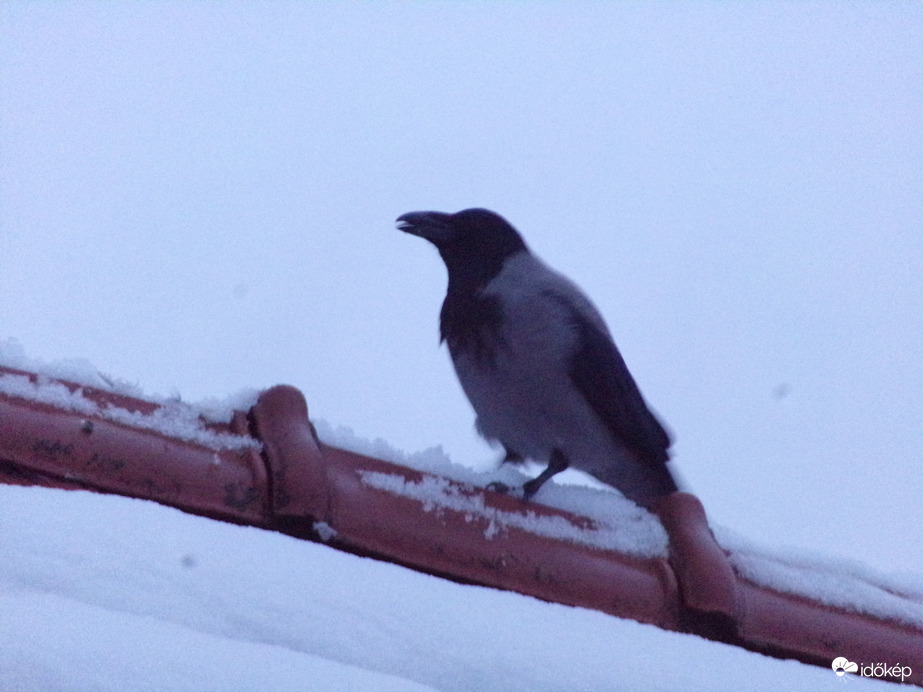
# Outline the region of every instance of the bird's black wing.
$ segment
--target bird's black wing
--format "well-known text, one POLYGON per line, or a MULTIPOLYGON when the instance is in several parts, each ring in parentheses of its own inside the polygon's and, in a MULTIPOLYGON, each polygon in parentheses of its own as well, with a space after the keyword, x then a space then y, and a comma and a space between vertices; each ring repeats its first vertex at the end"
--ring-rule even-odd
POLYGON ((617 440, 636 453, 641 460, 652 465, 660 465, 669 460, 668 449, 671 443, 669 435, 647 406, 619 351, 609 336, 578 312, 573 306, 569 306, 572 316, 572 323, 577 332, 578 341, 570 372, 571 379, 592 408, 617 440))

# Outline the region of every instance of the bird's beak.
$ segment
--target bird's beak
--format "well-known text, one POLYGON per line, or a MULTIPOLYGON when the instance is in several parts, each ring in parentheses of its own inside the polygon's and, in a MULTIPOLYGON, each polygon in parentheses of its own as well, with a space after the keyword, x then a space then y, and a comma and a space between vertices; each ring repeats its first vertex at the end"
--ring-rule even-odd
POLYGON ((454 236, 453 230, 448 222, 449 214, 429 211, 411 212, 401 215, 396 221, 398 230, 426 239, 438 246, 451 240, 454 236))

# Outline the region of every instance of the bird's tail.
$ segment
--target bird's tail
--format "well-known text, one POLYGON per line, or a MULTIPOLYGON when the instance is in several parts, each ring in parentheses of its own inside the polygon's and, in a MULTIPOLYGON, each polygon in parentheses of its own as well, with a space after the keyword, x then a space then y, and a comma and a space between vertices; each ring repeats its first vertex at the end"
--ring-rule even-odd
POLYGON ((667 465, 663 463, 646 464, 636 462, 628 464, 612 464, 603 469, 595 470, 589 472, 597 479, 619 490, 624 496, 649 510, 661 498, 680 489, 677 482, 667 465))

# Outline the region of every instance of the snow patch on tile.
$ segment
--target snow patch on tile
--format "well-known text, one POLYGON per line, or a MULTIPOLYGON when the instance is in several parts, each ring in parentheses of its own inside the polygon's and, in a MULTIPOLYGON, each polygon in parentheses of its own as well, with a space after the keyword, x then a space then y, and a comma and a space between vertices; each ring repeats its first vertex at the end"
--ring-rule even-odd
MULTIPOLYGON (((37 374, 42 381, 60 380, 145 401, 163 406, 182 400, 178 394, 167 396, 145 393, 139 385, 122 380, 101 372, 85 359, 69 359, 49 362, 29 357, 16 339, 0 340, 0 366, 37 374)), ((225 397, 210 397, 199 401, 183 403, 192 409, 207 422, 229 424, 235 411, 247 411, 256 403, 260 390, 255 388, 246 388, 225 397)))
POLYGON ((484 539, 491 540, 513 527, 535 534, 601 550, 610 550, 642 557, 664 557, 666 553, 666 534, 658 523, 648 521, 639 513, 631 520, 603 522, 591 519, 580 525, 560 515, 547 516, 525 508, 524 512, 512 512, 500 510, 485 503, 483 494, 470 485, 459 483, 443 477, 426 474, 419 480, 409 480, 399 474, 365 471, 360 473, 363 483, 374 488, 420 501, 425 512, 437 512, 449 510, 461 513, 467 522, 485 520, 484 539))
POLYGON ((50 366, 27 358, 14 340, 0 341, 0 365, 36 373, 35 381, 26 375, 7 373, 0 374, 0 393, 88 416, 94 416, 134 428, 153 431, 170 437, 195 443, 214 450, 236 450, 262 447, 258 441, 250 437, 212 430, 207 427, 208 422, 229 423, 234 410, 246 410, 256 402, 257 392, 253 390, 240 393, 224 399, 210 399, 200 405, 186 403, 177 398, 146 397, 134 388, 104 377, 83 361, 68 361, 64 365, 50 366), (99 405, 84 394, 84 386, 129 396, 156 404, 157 408, 149 413, 131 410, 111 404, 99 405), (59 379, 78 385, 76 389, 66 386, 59 379))
POLYGON ((792 547, 773 549, 755 545, 735 532, 716 526, 715 531, 719 544, 730 552, 730 562, 739 575, 755 584, 780 592, 803 596, 822 604, 918 627, 923 627, 923 576, 907 574, 884 575, 859 562, 840 557, 825 555, 792 547))

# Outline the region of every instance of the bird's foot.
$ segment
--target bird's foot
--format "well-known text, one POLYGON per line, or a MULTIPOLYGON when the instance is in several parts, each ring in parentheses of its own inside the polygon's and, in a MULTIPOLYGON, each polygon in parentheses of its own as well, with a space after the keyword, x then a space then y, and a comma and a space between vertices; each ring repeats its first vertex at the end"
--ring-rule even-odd
POLYGON ((491 491, 500 493, 509 494, 513 489, 512 487, 504 483, 497 481, 489 483, 486 487, 486 489, 491 491))
POLYGON ((489 490, 505 494, 524 500, 529 500, 535 492, 529 492, 525 489, 528 484, 518 487, 514 487, 498 481, 494 481, 485 487, 489 490))
POLYGON ((540 480, 537 478, 525 483, 522 487, 522 499, 526 500, 530 500, 536 493, 544 482, 544 478, 540 480))

